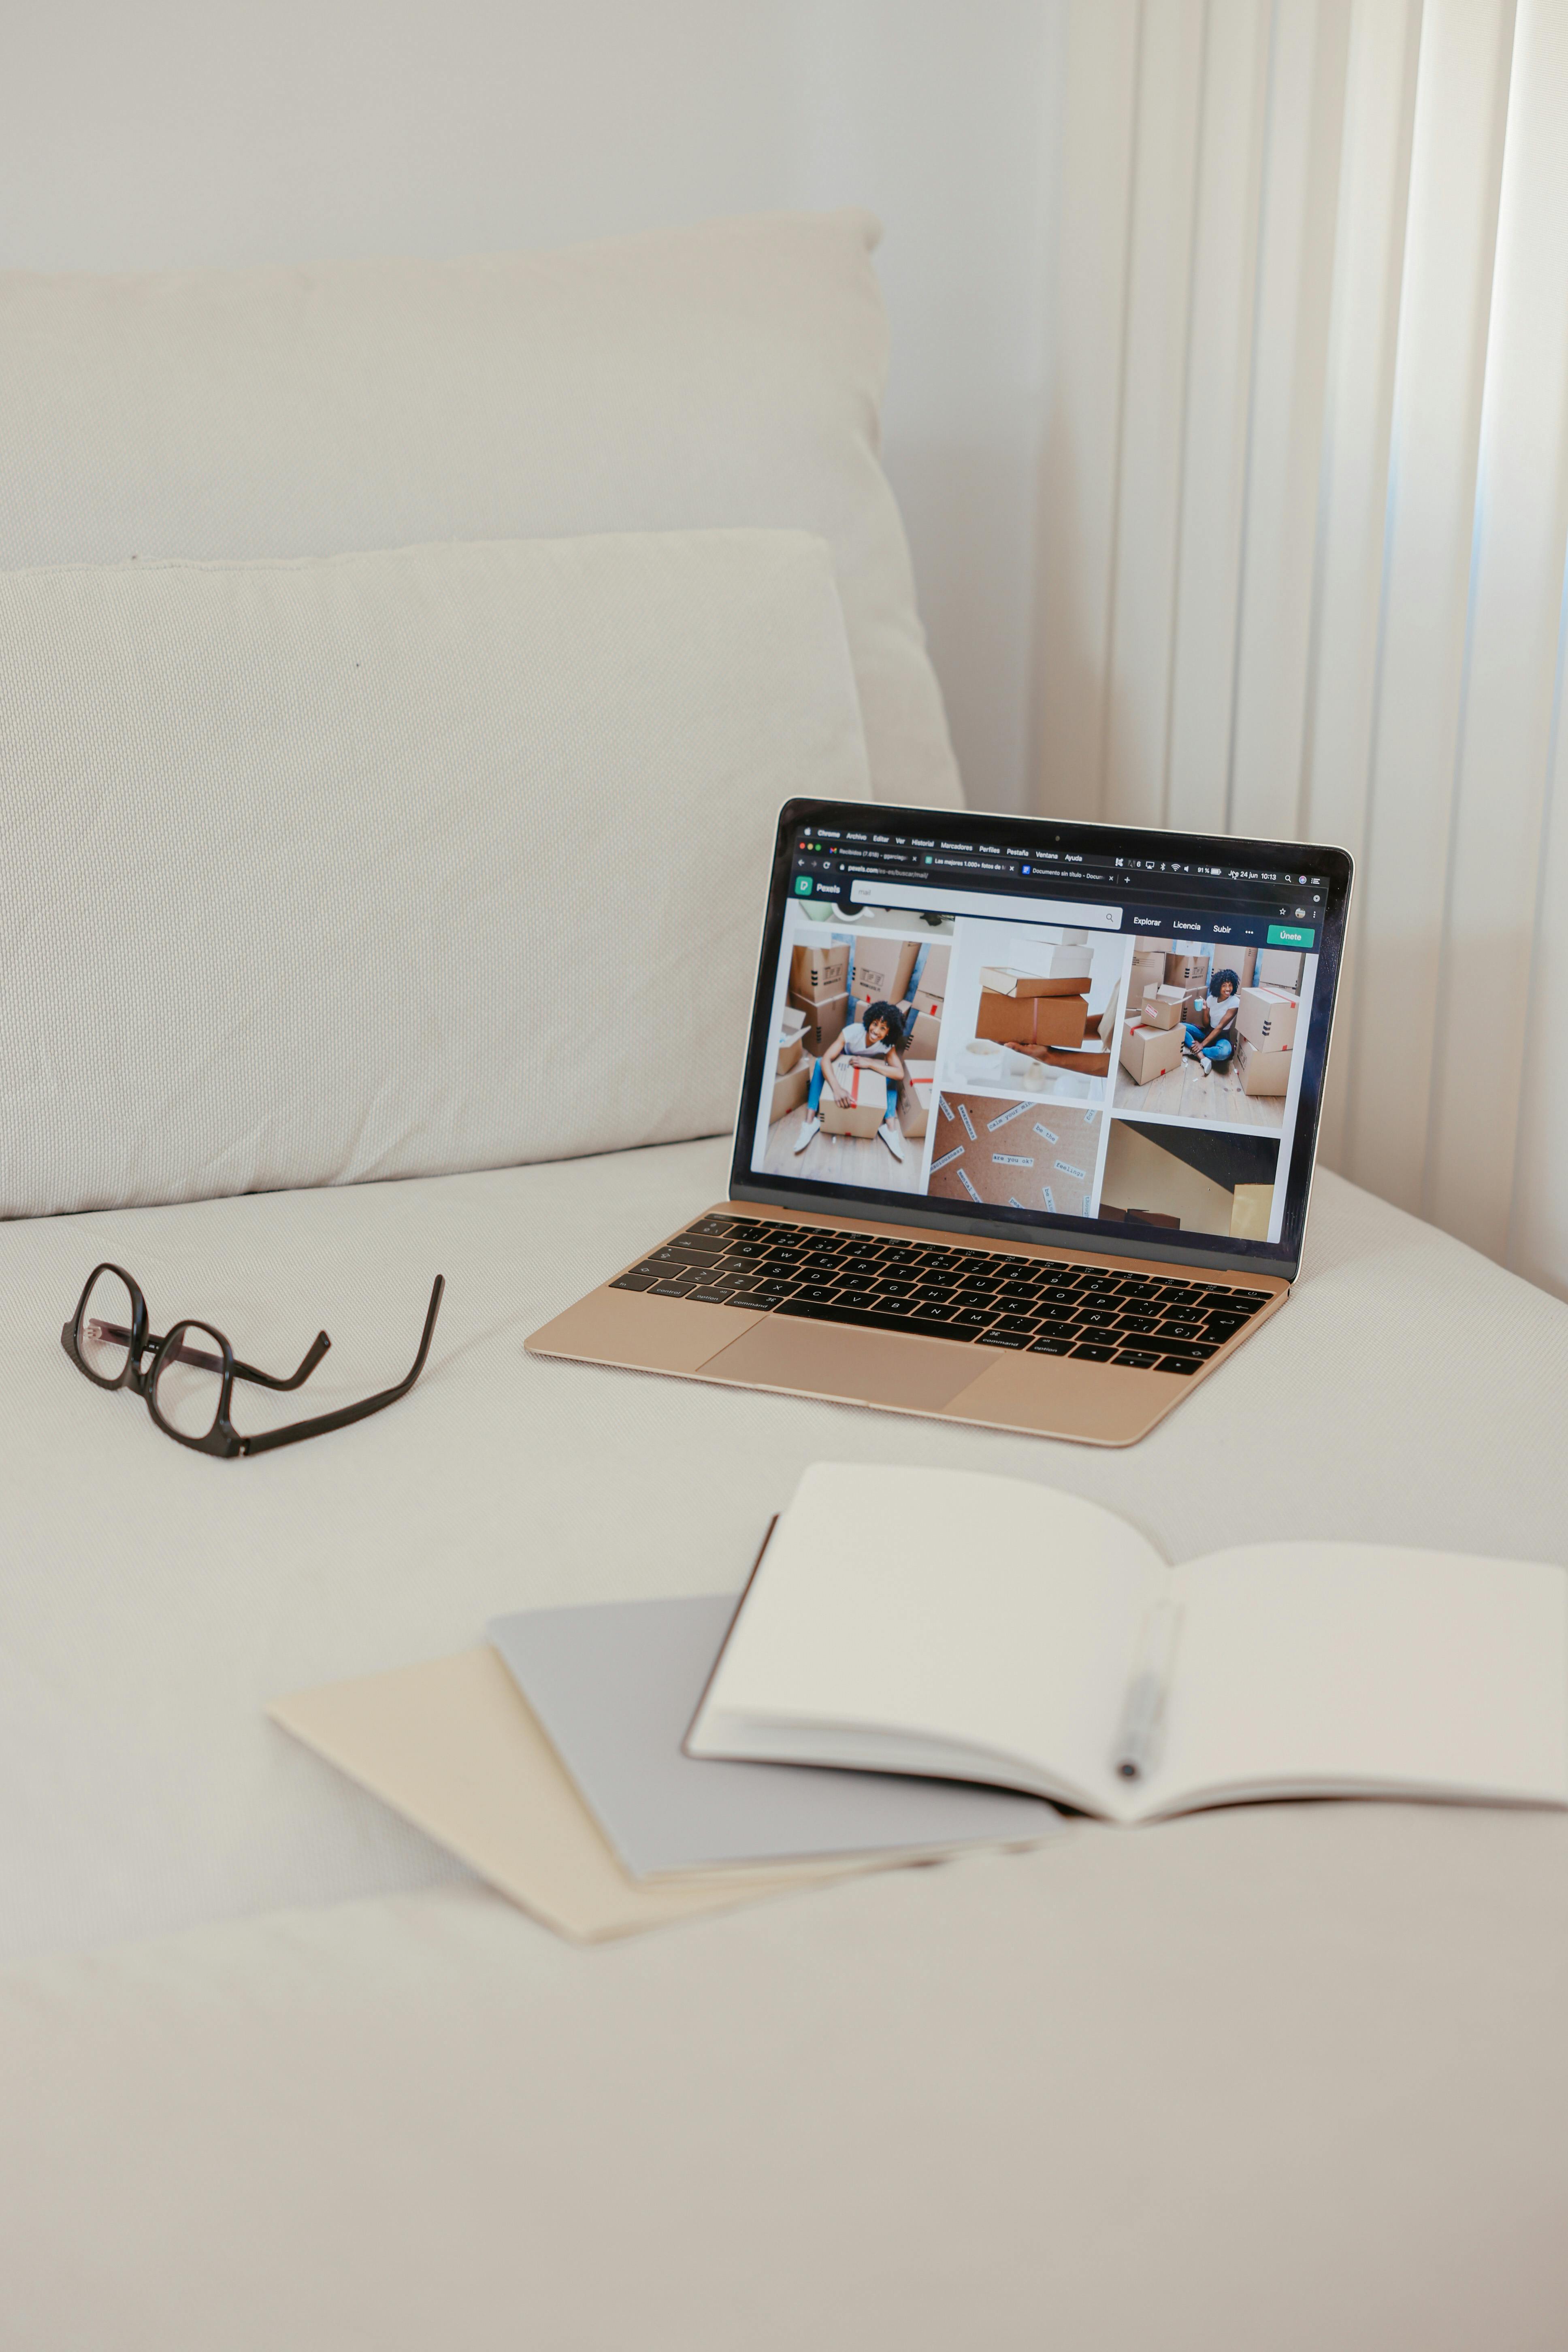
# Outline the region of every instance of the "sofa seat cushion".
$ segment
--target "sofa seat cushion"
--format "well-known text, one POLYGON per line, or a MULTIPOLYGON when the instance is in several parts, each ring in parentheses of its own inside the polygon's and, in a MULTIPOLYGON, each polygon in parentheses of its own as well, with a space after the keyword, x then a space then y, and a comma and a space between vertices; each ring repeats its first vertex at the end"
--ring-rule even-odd
MULTIPOLYGON (((408 1890, 456 1873, 446 1858, 263 1718, 272 1696, 470 1647, 490 1616, 530 1605, 736 1589, 805 1465, 820 1458, 942 1464, 1059 1483, 1130 1517, 1173 1560, 1248 1538, 1355 1538, 1561 1559, 1568 1481, 1559 1423, 1568 1369, 1568 1308, 1419 1223, 1325 1174, 1318 1179, 1305 1272, 1286 1311, 1139 1446, 1121 1453, 528 1357, 528 1333, 725 1191, 727 1145, 712 1141, 483 1173, 0 1225, 8 1343, 0 1358, 0 1518, 6 1552, 0 1602, 0 1957, 81 1946, 289 1905, 408 1890), (139 1400, 91 1387, 62 1353, 58 1331, 98 1259, 118 1260, 140 1280, 158 1329, 185 1311, 213 1321, 263 1368, 292 1368, 321 1325, 334 1342, 306 1393, 323 1407, 374 1391, 406 1370, 435 1273, 449 1284, 427 1370, 406 1400, 357 1426, 273 1454, 223 1464, 160 1435, 139 1400)), ((247 1407, 294 1418, 298 1399, 247 1407)))
POLYGON ((712 1133, 733 1120, 777 810, 794 793, 868 797, 862 727, 829 550, 800 531, 714 530, 426 547, 302 562, 84 566, 0 574, 0 835, 17 889, 0 935, 0 1213, 33 1214, 496 1166, 712 1133))
POLYGON ((939 689, 926 652, 903 528, 878 456, 888 328, 870 256, 879 230, 864 212, 749 218, 543 253, 457 260, 397 259, 116 276, 0 271, 0 568, 76 562, 321 555, 431 541, 752 525, 806 530, 832 543, 879 798, 952 806, 961 797, 939 689))

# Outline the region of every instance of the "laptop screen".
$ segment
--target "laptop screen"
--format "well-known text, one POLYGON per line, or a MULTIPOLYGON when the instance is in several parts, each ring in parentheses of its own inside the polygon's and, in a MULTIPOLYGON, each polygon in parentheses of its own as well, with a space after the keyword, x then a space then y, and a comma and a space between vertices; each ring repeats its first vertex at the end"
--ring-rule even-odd
POLYGON ((871 1209, 901 1221, 1095 1244, 1121 1251, 1292 1273, 1300 1253, 1351 875, 1347 854, 1329 847, 799 801, 782 812, 731 1183, 734 1195, 810 1207, 871 1209))

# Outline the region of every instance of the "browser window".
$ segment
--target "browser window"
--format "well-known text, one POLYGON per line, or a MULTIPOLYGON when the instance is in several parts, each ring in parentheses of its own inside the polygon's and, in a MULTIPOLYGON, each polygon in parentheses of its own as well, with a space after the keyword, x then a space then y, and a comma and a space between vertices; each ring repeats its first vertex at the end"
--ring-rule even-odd
POLYGON ((771 971, 770 1052, 750 1136, 748 1168, 769 1189, 826 1186, 992 1220, 1094 1230, 1132 1247, 1139 1239, 1277 1246, 1280 1242, 1332 877, 1311 864, 1226 862, 1223 844, 1204 859, 1148 854, 1173 845, 1164 835, 1129 835, 1135 847, 1043 846, 998 824, 993 838, 878 824, 875 811, 858 823, 807 822, 787 841, 787 901, 771 971))

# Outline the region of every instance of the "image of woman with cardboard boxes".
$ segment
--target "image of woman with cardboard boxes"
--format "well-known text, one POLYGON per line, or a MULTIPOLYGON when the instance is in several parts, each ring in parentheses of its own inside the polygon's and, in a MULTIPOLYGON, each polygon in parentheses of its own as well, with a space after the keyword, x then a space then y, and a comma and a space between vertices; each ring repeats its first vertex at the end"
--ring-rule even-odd
POLYGON ((823 1127, 819 1106, 825 1084, 831 1087, 835 1099, 847 1108, 851 1100, 833 1066, 842 1060, 865 1062, 881 1071, 887 1086, 886 1115, 877 1132, 897 1160, 903 1161, 906 1155, 897 1117, 898 1089, 908 1076, 900 1050, 903 1042, 903 1025, 899 1013, 888 1002, 876 1001, 867 1007, 863 1021, 849 1023, 816 1062, 810 1079, 805 1116, 793 1150, 797 1154, 804 1152, 823 1127))
POLYGON ((1207 996, 1199 1006, 1206 1020, 1184 1024, 1184 1056, 1196 1060, 1205 1076, 1230 1062, 1235 1051, 1236 1024, 1239 1003, 1239 979, 1235 971, 1227 968, 1216 971, 1212 977, 1207 996))

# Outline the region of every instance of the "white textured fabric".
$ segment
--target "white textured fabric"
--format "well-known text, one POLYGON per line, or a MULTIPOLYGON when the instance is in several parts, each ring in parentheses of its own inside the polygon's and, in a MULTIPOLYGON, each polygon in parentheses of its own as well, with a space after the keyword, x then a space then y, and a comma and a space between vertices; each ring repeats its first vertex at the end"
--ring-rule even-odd
POLYGON ((0 575, 0 822, 9 887, 0 938, 0 1211, 15 1215, 497 1166, 714 1132, 732 1122, 774 820, 792 793, 866 798, 864 744, 829 550, 805 533, 733 530, 441 546, 291 563, 86 566, 0 575))
POLYGON ((1561 2117, 1568 2102, 1568 1817, 1460 1808, 1341 1805, 1243 1808, 1142 1832, 1080 1828, 1039 1853, 889 1876, 584 1954, 456 1876, 444 1856, 262 1718, 269 1695, 463 1648, 502 1609, 738 1586, 767 1518, 812 1458, 942 1464, 1054 1482, 1123 1512, 1173 1559, 1249 1537, 1359 1537, 1561 1558, 1568 1486, 1561 1433, 1568 1308, 1335 1178, 1319 1181, 1303 1276, 1286 1312, 1140 1446, 1119 1454, 527 1358, 523 1337, 616 1263, 723 1192, 725 1146, 709 1141, 588 1162, 0 1226, 3 1569, 0 1572, 0 1923, 13 1963, 0 1978, 0 2335, 32 2352, 252 2352, 533 2346, 763 2352, 1034 2352, 1034 2347, 1466 2352, 1556 2346, 1568 2283, 1561 2117), (289 1453, 216 1465, 162 1440, 138 1402, 95 1391, 66 1361, 57 1336, 88 1265, 108 1253, 138 1272, 157 1317, 200 1310, 266 1363, 291 1364, 321 1321, 335 1344, 310 1387, 336 1402, 404 1368, 436 1268, 451 1285, 425 1380, 386 1415, 289 1453))
POLYGON ((877 455, 888 328, 869 255, 879 231, 864 212, 758 217, 547 253, 458 261, 384 260, 120 277, 0 273, 0 567, 132 559, 321 555, 421 542, 745 525, 804 529, 833 544, 879 798, 952 806, 961 797, 938 687, 925 650, 903 528, 877 455))
MULTIPOLYGON (((9 1337, 1 1357, 0 1582, 0 1956, 97 1943, 231 1914, 416 1886, 451 1871, 424 1843, 262 1719, 270 1696, 470 1647, 489 1618, 522 1607, 735 1588, 805 1464, 818 1457, 936 1464, 1053 1481, 1126 1515, 1173 1560, 1250 1538, 1367 1538, 1543 1559, 1562 1558, 1568 1479, 1559 1421, 1568 1378, 1568 1309, 1426 1227, 1328 1177, 1318 1185, 1305 1272, 1286 1311, 1138 1447, 1115 1453, 527 1357, 527 1333, 726 1189, 727 1146, 708 1142, 568 1164, 0 1225, 0 1283, 9 1337), (290 1369, 322 1324, 334 1340, 307 1394, 323 1408, 382 1387, 407 1368, 434 1274, 449 1282, 429 1366, 407 1400, 358 1427, 254 1460, 215 1464, 161 1437, 140 1401, 97 1391, 68 1361, 58 1337, 92 1264, 108 1256, 131 1269, 160 1329, 183 1312, 206 1317, 263 1368, 290 1369)), ((298 1417, 300 1399, 254 1397, 256 1423, 298 1417)))

